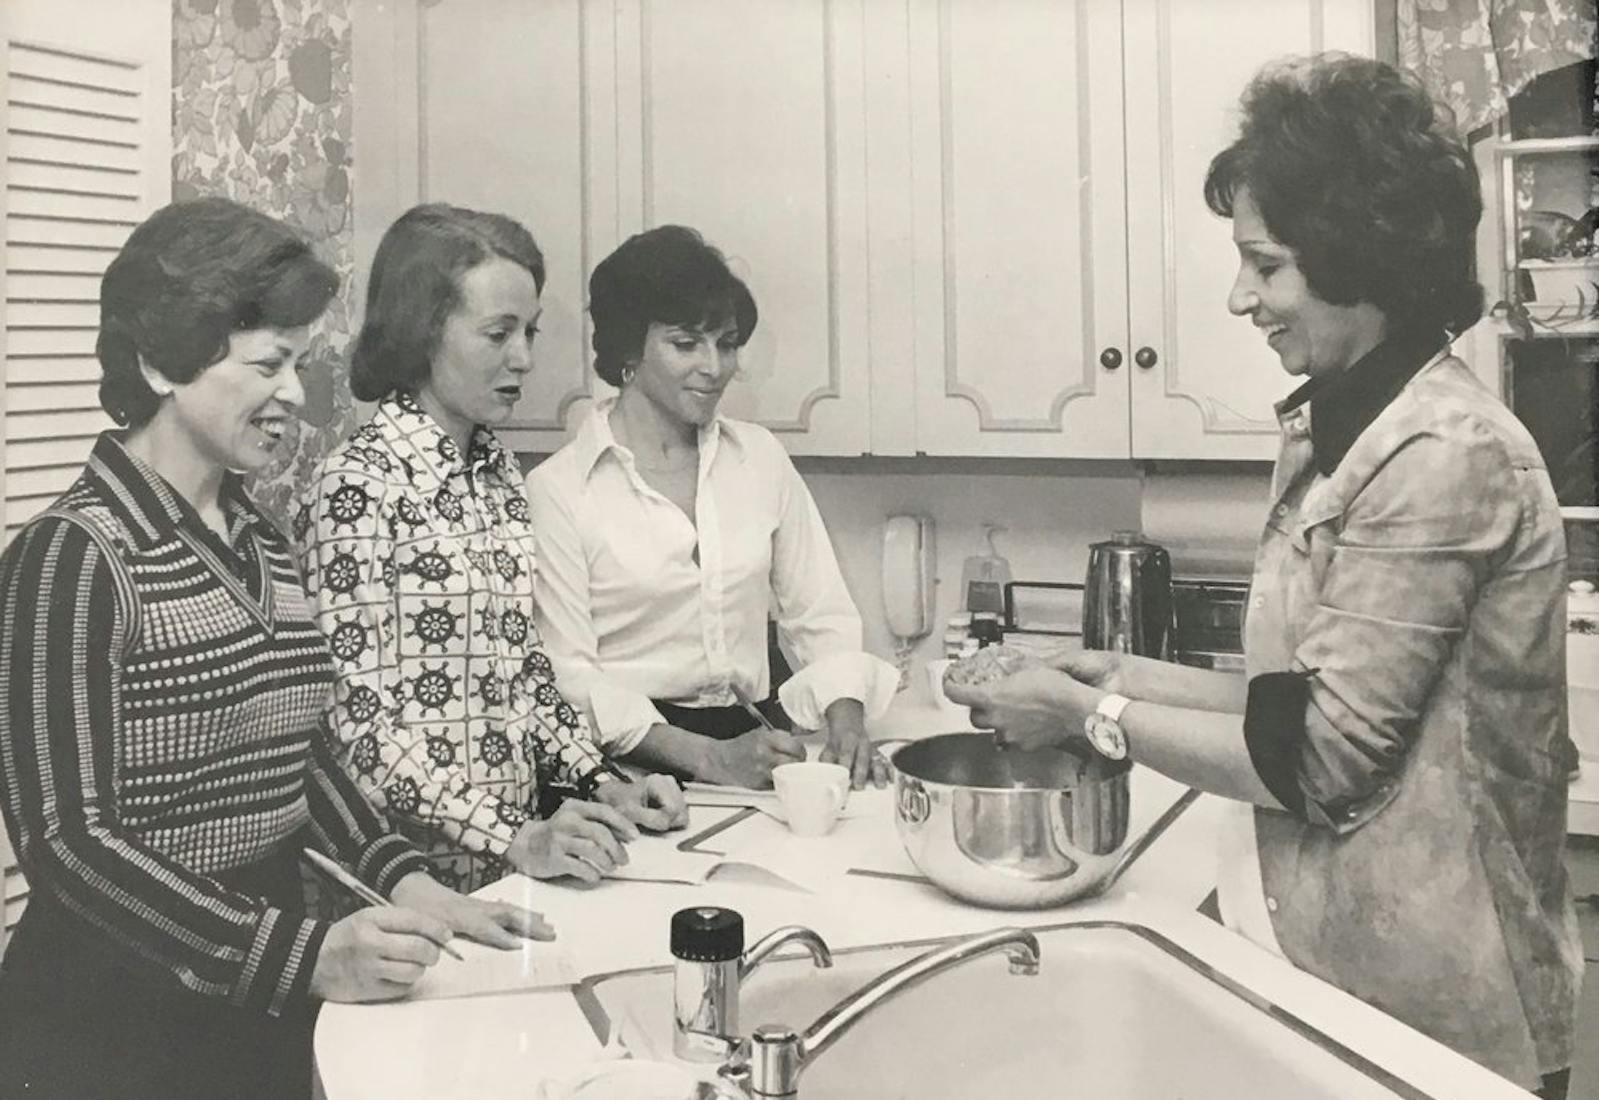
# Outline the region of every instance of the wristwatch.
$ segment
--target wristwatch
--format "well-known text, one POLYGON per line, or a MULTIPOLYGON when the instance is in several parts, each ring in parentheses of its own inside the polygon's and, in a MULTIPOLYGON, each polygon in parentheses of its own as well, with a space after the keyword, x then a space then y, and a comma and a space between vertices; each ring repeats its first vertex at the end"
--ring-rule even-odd
POLYGON ((1096 751, 1109 760, 1121 760, 1126 758, 1128 749, 1125 732, 1120 724, 1120 715, 1131 701, 1128 697, 1110 692, 1104 696, 1094 711, 1086 717, 1084 727, 1085 737, 1096 751))

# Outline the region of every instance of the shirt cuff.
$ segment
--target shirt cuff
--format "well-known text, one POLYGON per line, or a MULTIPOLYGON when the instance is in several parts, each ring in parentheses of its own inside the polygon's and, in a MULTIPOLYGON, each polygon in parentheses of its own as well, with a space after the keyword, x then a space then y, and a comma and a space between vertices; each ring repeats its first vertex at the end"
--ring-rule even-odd
POLYGON ((593 734, 600 748, 609 756, 624 756, 636 748, 652 726, 666 721, 647 695, 599 680, 594 683, 589 694, 593 734))
POLYGON ((1303 820, 1306 814, 1305 798, 1299 782, 1300 766, 1306 735, 1306 707, 1308 703, 1311 672, 1282 671, 1257 675, 1249 681, 1244 724, 1245 741, 1252 762, 1263 784, 1290 813, 1303 820))
POLYGON ((866 719, 874 719, 886 712, 898 689, 899 675, 892 665, 870 654, 858 652, 831 654, 805 666, 779 688, 779 701, 796 726, 812 730, 821 728, 827 706, 839 699, 853 699, 862 702, 866 719))

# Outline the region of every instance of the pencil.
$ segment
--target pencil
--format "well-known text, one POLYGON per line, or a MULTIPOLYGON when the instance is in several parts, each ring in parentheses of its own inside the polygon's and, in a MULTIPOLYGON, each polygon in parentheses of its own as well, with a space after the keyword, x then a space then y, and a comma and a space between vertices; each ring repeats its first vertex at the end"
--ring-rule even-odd
POLYGON ((729 684, 730 690, 739 704, 768 731, 775 733, 779 732, 775 726, 741 689, 737 685, 729 684))
MULTIPOLYGON (((392 907, 393 903, 354 876, 338 863, 320 852, 306 847, 302 854, 312 867, 369 905, 383 907, 392 907)), ((459 960, 464 960, 464 956, 448 944, 442 944, 440 949, 459 960)))

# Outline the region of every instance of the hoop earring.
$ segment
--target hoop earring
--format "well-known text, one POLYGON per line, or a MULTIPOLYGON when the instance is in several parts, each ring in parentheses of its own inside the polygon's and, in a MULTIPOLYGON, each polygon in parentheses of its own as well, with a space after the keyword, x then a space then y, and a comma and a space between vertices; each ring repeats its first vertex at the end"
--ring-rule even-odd
POLYGON ((631 383, 636 373, 636 368, 631 365, 626 365, 622 368, 621 375, 621 385, 625 386, 631 383))

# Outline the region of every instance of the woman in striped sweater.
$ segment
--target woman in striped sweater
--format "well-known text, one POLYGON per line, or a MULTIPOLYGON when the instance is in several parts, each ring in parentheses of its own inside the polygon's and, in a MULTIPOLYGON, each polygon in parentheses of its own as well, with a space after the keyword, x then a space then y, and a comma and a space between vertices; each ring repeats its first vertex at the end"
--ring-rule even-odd
POLYGON ((125 429, 103 434, 75 486, 21 532, 0 560, 0 805, 34 895, 0 968, 0 1096, 285 1097, 310 1095, 310 1030, 319 1000, 381 1000, 405 995, 455 932, 502 946, 553 934, 535 913, 462 897, 429 878, 420 855, 372 810, 332 757, 323 727, 334 671, 287 542, 249 501, 238 475, 268 463, 300 403, 310 328, 337 289, 337 277, 283 224, 224 199, 169 205, 135 230, 104 276, 101 297, 101 403, 125 429), (305 916, 295 857, 307 845, 337 857, 397 904, 329 922, 305 916))

